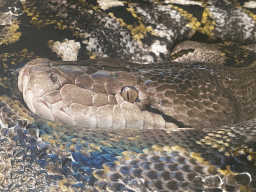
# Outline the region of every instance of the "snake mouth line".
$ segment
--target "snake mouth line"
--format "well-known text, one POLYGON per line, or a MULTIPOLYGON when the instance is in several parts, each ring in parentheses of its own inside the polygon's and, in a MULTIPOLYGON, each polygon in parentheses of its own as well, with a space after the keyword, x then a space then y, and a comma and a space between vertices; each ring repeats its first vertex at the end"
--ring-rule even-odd
POLYGON ((161 115, 166 122, 174 123, 176 125, 180 128, 193 128, 190 126, 185 125, 183 122, 177 120, 173 117, 169 115, 164 114, 163 112, 157 109, 150 107, 149 107, 145 109, 148 111, 156 114, 157 114, 161 115))

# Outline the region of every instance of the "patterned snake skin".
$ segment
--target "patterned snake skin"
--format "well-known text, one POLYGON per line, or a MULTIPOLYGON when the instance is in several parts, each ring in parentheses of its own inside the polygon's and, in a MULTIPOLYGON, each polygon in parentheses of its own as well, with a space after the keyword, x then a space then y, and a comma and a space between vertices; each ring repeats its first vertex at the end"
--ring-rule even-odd
POLYGON ((256 85, 255 68, 256 52, 256 5, 254 1, 224 0, 194 1, 171 0, 149 1, 94 0, 86 1, 46 0, 8 1, 2 0, 0 4, 0 94, 0 117, 1 121, 0 138, 0 191, 125 191, 130 192, 163 191, 240 191, 247 192, 256 190, 256 168, 255 141, 256 135, 255 106, 256 94, 254 90, 256 85), (193 40, 180 42, 187 39, 193 40))

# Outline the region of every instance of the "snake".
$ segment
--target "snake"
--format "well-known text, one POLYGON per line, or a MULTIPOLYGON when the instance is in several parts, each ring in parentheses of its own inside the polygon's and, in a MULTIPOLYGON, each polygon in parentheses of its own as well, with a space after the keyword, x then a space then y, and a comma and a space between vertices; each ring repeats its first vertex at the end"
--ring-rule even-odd
POLYGON ((187 1, 170 0, 160 1, 124 1, 118 0, 100 1, 67 1, 51 0, 17 1, 13 0, 0 2, 0 58, 1 63, 0 102, 0 117, 1 121, 0 138, 0 191, 139 191, 256 191, 255 144, 255 106, 256 94, 255 61, 256 21, 254 1, 223 0, 187 1))

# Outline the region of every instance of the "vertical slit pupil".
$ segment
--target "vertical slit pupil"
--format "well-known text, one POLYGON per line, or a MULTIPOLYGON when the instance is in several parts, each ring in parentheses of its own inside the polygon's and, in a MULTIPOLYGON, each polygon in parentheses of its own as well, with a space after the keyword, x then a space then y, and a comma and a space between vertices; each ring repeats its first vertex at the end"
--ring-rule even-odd
POLYGON ((127 100, 130 101, 129 96, 128 90, 127 92, 127 100))

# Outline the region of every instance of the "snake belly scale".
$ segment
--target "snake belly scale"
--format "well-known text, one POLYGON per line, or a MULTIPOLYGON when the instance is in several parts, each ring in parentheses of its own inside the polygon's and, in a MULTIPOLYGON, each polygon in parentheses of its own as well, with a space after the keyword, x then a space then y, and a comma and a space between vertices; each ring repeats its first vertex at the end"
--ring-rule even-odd
POLYGON ((256 81, 255 73, 256 7, 254 0, 228 0, 188 1, 170 0, 150 1, 93 0, 87 1, 45 0, 23 1, 14 0, 0 2, 0 94, 0 117, 1 121, 0 138, 0 191, 7 191, 161 191, 256 191, 255 143, 256 127, 255 117, 256 81), (189 39, 194 41, 183 41, 189 39))

